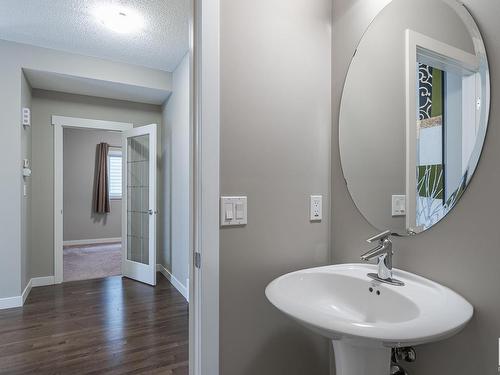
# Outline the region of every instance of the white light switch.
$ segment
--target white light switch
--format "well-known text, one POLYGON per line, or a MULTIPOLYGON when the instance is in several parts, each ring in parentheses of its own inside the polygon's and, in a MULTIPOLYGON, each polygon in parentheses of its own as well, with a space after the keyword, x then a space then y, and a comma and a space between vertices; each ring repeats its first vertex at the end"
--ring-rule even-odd
POLYGON ((322 219, 322 195, 311 195, 310 198, 310 220, 313 221, 321 221, 322 219))
POLYGON ((233 210, 233 204, 229 203, 225 203, 224 205, 225 219, 226 221, 230 221, 234 219, 233 210))
POLYGON ((244 205, 242 202, 236 202, 234 206, 235 210, 235 219, 238 220, 243 220, 244 218, 244 214, 245 210, 244 205))
POLYGON ((247 224, 247 196, 221 196, 221 226, 238 226, 247 224))
POLYGON ((392 195, 392 216, 405 216, 406 214, 406 196, 404 195, 392 195))

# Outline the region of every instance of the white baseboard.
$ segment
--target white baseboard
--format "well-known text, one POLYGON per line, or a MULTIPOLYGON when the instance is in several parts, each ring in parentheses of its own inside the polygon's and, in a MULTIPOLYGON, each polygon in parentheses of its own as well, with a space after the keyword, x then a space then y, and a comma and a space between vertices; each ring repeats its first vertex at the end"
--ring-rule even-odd
POLYGON ((20 305, 24 305, 24 304, 32 288, 32 279, 30 279, 21 295, 22 299, 22 304, 20 305))
POLYGON ((32 283, 30 279, 21 295, 12 297, 0 298, 0 310, 2 309, 6 309, 19 307, 23 306, 24 303, 30 292, 32 287, 32 283))
POLYGON ((114 243, 123 241, 121 237, 117 237, 115 238, 109 238, 93 239, 73 240, 63 241, 63 246, 71 246, 86 245, 97 244, 114 243))
POLYGON ((5 309, 18 307, 22 306, 23 302, 22 296, 13 296, 15 297, 0 298, 0 309, 5 309))
POLYGON ((23 306, 27 298, 33 287, 36 287, 50 285, 55 285, 55 276, 47 276, 45 277, 37 277, 30 279, 28 283, 20 296, 9 297, 5 298, 0 298, 0 310, 5 309, 19 307, 23 306))
POLYGON ((161 273, 181 294, 185 298, 188 303, 189 301, 189 297, 188 288, 182 284, 179 280, 172 275, 170 271, 166 269, 163 265, 159 264, 157 264, 156 269, 157 267, 157 271, 161 273))
POLYGON ((31 279, 31 283, 32 287, 37 287, 41 286, 54 285, 55 283, 55 277, 53 276, 46 276, 44 277, 36 277, 31 279))

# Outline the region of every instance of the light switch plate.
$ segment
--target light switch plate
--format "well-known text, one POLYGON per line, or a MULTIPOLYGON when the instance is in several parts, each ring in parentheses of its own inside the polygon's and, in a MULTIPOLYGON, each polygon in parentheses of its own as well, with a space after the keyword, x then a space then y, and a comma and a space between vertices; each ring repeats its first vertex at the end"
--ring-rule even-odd
POLYGON ((322 195, 311 195, 310 198, 310 221, 321 221, 322 219, 322 195))
POLYGON ((405 216, 406 214, 406 196, 404 195, 392 195, 392 204, 391 209, 392 215, 393 217, 398 216, 405 216))
POLYGON ((221 196, 220 210, 221 226, 239 226, 247 224, 247 196, 221 196))

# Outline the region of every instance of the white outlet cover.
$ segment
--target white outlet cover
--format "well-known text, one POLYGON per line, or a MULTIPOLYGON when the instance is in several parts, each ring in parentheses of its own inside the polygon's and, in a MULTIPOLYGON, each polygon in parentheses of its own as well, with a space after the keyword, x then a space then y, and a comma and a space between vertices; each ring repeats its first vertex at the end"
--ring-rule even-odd
POLYGON ((321 221, 322 219, 322 195, 311 195, 310 198, 310 221, 321 221))
POLYGON ((406 214, 406 196, 404 195, 392 195, 392 199, 391 212, 393 217, 400 216, 405 216, 406 214))

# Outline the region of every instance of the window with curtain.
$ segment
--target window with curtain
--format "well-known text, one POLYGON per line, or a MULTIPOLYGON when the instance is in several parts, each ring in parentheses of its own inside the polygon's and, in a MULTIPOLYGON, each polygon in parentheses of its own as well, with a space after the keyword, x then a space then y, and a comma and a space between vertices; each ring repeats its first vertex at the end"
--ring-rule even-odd
POLYGON ((108 175, 109 193, 109 199, 122 199, 122 153, 121 149, 114 148, 110 148, 108 155, 108 169, 109 177, 108 175))

